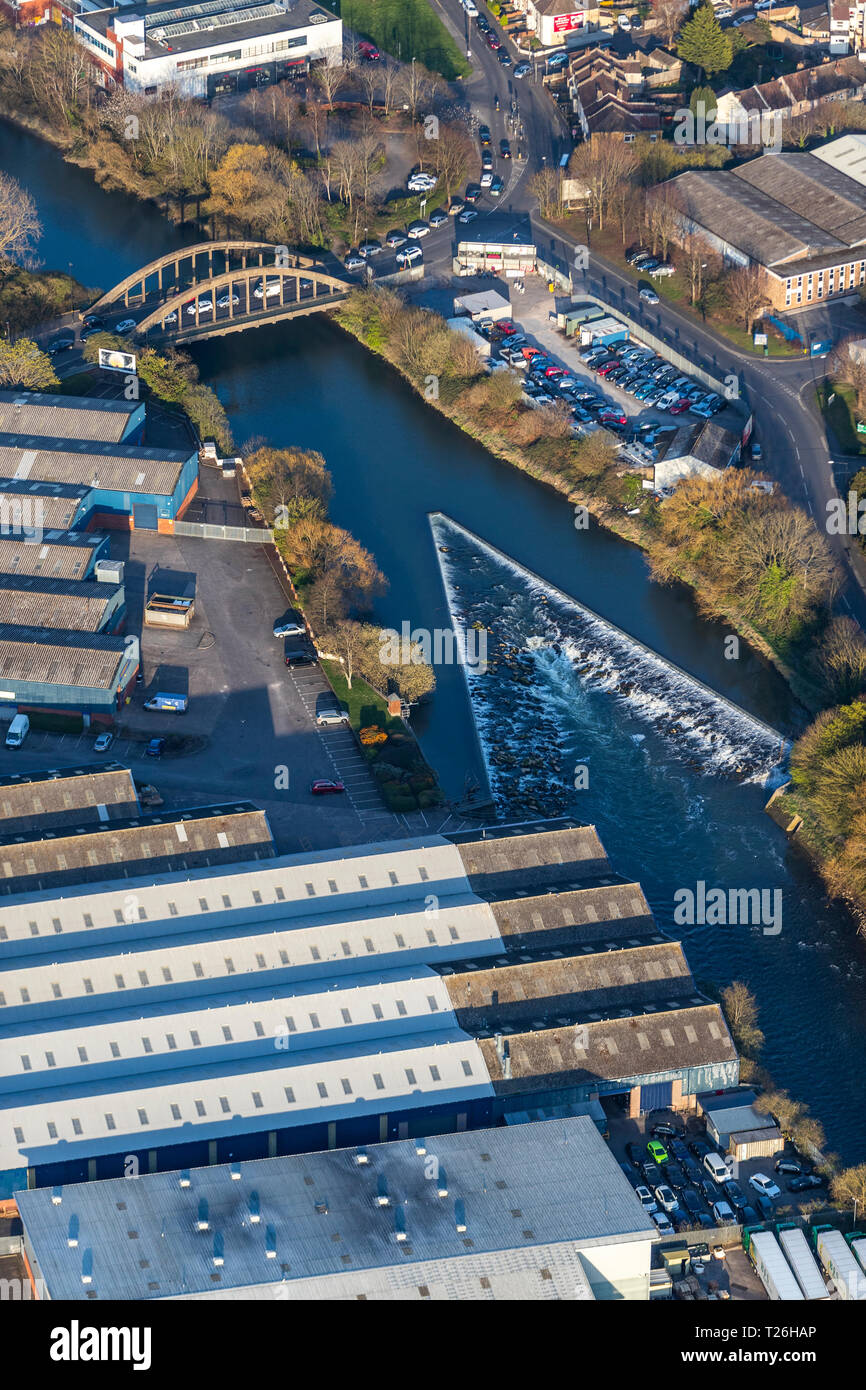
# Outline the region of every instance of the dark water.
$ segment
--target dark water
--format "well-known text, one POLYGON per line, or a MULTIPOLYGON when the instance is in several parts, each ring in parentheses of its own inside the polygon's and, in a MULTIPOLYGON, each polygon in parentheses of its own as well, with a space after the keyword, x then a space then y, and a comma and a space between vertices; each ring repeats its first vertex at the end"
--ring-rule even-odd
MULTIPOLYGON (((827 904, 814 876, 795 858, 763 810, 775 749, 756 724, 708 706, 699 688, 649 664, 602 623, 593 625, 553 591, 563 591, 757 717, 787 733, 798 718, 783 682, 745 649, 737 662, 724 659, 725 626, 701 620, 688 593, 652 584, 641 552, 597 529, 576 531, 570 507, 561 498, 493 458, 419 401, 401 380, 323 318, 311 318, 201 345, 195 352, 204 379, 214 386, 226 406, 239 444, 252 436, 321 450, 334 477, 333 517, 373 552, 391 584, 376 614, 389 627, 450 628, 449 600, 467 617, 500 622, 498 635, 524 654, 526 680, 509 689, 473 685, 478 733, 464 673, 457 665, 438 668, 436 698, 415 720, 424 748, 450 795, 459 794, 467 773, 483 776, 486 765, 503 814, 534 812, 507 785, 508 766, 492 756, 535 744, 551 761, 537 778, 541 809, 566 808, 596 823, 616 869, 641 881, 663 927, 673 927, 673 892, 702 880, 726 888, 781 888, 784 929, 774 937, 754 928, 684 928, 689 961, 697 977, 721 984, 743 977, 758 996, 766 1042, 764 1061, 777 1079, 824 1121, 832 1148, 853 1163, 866 1153, 866 1118, 858 1098, 866 1060, 866 945, 855 941, 848 916, 827 904), (439 510, 505 553, 517 568, 465 546, 448 557, 446 589, 428 517, 439 510), (570 772, 579 761, 589 768, 589 786, 576 792, 570 772), (521 565, 547 582, 549 592, 520 570, 521 565)), ((45 225, 41 259, 103 287, 182 239, 159 217, 122 196, 105 194, 37 141, 0 126, 0 165, 31 188, 45 225)))

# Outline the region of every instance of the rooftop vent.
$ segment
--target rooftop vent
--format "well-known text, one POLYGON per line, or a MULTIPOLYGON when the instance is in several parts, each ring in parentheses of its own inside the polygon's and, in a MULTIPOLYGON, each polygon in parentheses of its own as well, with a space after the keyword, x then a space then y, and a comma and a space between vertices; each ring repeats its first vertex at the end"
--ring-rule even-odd
POLYGON ((190 1185, 190 1177, 189 1170, 183 1170, 180 1175, 179 1184, 181 1188, 188 1188, 190 1185))
POLYGON ((208 1231, 210 1228, 208 1216, 208 1203, 206 1199, 201 1198, 198 1207, 198 1216, 196 1222, 196 1230, 200 1232, 208 1231))
POLYGON ((60 1186, 53 1187, 51 1199, 53 1205, 57 1206, 62 1203, 62 1187, 60 1186))
POLYGON ((437 1182, 437 1194, 440 1198, 444 1198, 448 1196, 448 1190, 447 1175, 444 1168, 441 1164, 439 1167, 437 1182))
POLYGON ((232 1163, 231 1168, 231 1181, 239 1181, 241 1177, 240 1165, 232 1163))
POLYGON ((407 1237, 405 1212, 403 1207, 400 1205, 395 1208, 395 1213, 394 1217, 396 1238, 398 1242, 406 1241, 407 1237))
POLYGON ((248 1205, 249 1217, 251 1224, 257 1224, 261 1222, 260 1203, 258 1192, 254 1191, 250 1195, 248 1205))
POLYGON ((380 1175, 377 1182, 377 1194, 376 1203, 381 1207, 386 1207, 390 1204, 387 1187, 387 1180, 384 1175, 380 1175))
POLYGON ((224 1263, 224 1241, 221 1233, 215 1233, 213 1245, 213 1263, 215 1267, 221 1267, 224 1263))
POLYGON ((369 1157, 366 1148, 360 1147, 356 1150, 355 1157, 355 1163, 360 1166, 367 1165, 369 1162, 369 1157))
POLYGON ((455 1203, 455 1217, 456 1229, 458 1233, 464 1233, 467 1229, 465 1206, 463 1199, 457 1199, 455 1203))

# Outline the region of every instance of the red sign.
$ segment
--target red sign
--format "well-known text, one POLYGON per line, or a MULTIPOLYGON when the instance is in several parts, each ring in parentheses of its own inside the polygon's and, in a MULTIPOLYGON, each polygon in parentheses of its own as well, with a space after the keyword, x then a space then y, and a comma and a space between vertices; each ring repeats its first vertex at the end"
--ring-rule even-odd
POLYGON ((582 28, 585 20, 585 12, 577 12, 566 15, 555 16, 553 22, 553 28, 555 33, 563 32, 582 28))

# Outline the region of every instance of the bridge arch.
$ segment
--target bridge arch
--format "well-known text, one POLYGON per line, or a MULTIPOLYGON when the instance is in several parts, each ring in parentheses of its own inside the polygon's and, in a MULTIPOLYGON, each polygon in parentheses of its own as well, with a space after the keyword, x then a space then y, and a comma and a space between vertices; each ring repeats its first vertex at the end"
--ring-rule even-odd
POLYGON ((306 263, 299 266, 255 265, 226 272, 190 286, 162 301, 138 323, 133 335, 138 341, 144 340, 156 329, 157 340, 216 335, 274 320, 308 313, 329 307, 344 297, 352 287, 348 281, 324 271, 308 258, 303 258, 306 263), (242 284, 245 288, 246 307, 229 304, 226 317, 217 317, 216 301, 221 291, 227 290, 231 298, 235 287, 242 284), (276 282, 280 287, 279 300, 270 303, 266 293, 262 295, 261 308, 255 302, 254 283, 263 279, 267 285, 276 282), (202 314, 199 307, 201 299, 210 299, 215 306, 212 312, 202 314), (284 303, 285 286, 294 283, 295 297, 284 303), (197 306, 194 316, 188 316, 188 307, 192 302, 197 306), (306 281, 312 287, 312 294, 303 295, 306 281), (173 314, 177 317, 170 325, 165 322, 173 314))
POLYGON ((279 258, 288 268, 297 267, 312 268, 319 264, 315 259, 273 243, 244 239, 227 239, 205 242, 180 248, 156 259, 127 276, 81 313, 101 313, 122 299, 124 306, 129 308, 131 291, 141 288, 133 303, 143 303, 148 297, 146 282, 156 276, 158 294, 163 295, 166 270, 174 269, 174 286, 180 281, 180 266, 189 260, 192 264, 193 278, 187 288, 187 292, 198 284, 195 273, 198 259, 208 257, 208 273, 203 279, 213 280, 214 257, 223 257, 225 272, 229 271, 231 257, 240 257, 242 269, 246 268, 250 258, 259 267, 267 264, 274 265, 279 258))

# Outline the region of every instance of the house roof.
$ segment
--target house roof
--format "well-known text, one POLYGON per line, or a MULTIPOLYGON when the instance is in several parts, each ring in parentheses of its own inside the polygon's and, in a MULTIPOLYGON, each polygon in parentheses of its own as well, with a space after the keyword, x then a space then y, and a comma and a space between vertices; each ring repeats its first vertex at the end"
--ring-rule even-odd
POLYGON ((28 1240, 52 1299, 114 1298, 221 1297, 311 1299, 518 1299, 592 1297, 578 1251, 655 1239, 655 1229, 589 1116, 577 1116, 556 1121, 442 1135, 429 1142, 435 1173, 422 1141, 406 1140, 369 1146, 361 1152, 345 1149, 190 1170, 185 1188, 177 1172, 142 1174, 134 1184, 120 1179, 64 1187, 57 1205, 50 1187, 15 1194, 28 1240), (82 1250, 89 1251, 90 1284, 82 1283, 82 1250), (71 1219, 79 1232, 79 1246, 70 1249, 68 1238, 71 1219), (204 1211, 208 1232, 196 1229, 204 1211))

